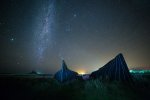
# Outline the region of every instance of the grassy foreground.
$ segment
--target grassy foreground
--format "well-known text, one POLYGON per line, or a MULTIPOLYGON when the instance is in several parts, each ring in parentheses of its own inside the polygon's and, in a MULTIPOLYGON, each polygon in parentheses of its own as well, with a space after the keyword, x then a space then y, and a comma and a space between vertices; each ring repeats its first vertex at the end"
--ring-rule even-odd
POLYGON ((46 78, 33 78, 5 77, 6 78, 0 77, 0 100, 61 100, 59 99, 68 100, 148 100, 150 95, 149 91, 150 87, 150 83, 149 78, 141 78, 135 77, 134 80, 134 84, 129 85, 120 83, 115 81, 113 82, 106 82, 98 80, 88 80, 86 81, 76 80, 69 83, 62 84, 58 82, 54 79, 46 78))

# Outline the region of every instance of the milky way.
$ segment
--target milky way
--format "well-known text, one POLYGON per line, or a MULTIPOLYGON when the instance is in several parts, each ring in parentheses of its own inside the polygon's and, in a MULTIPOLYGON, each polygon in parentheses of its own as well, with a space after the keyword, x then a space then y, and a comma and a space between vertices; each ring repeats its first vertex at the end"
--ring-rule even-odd
POLYGON ((54 73, 60 69, 61 60, 60 58, 64 59, 71 70, 77 71, 81 73, 89 73, 96 70, 104 65, 118 54, 122 53, 124 56, 129 68, 149 68, 150 64, 150 57, 149 53, 150 49, 150 27, 150 0, 3 0, 0 3, 0 68, 0 72, 29 72, 33 70, 37 70, 41 72, 48 73, 54 73))
POLYGON ((52 0, 48 0, 48 2, 45 2, 49 4, 44 4, 43 11, 45 12, 41 12, 42 16, 41 21, 43 22, 41 23, 42 25, 39 30, 40 31, 36 33, 36 38, 35 36, 36 40, 36 45, 35 43, 36 49, 36 54, 38 58, 37 59, 38 63, 41 63, 43 59, 45 50, 46 50, 49 45, 52 45, 51 40, 52 37, 51 37, 53 30, 52 32, 53 28, 52 30, 54 24, 55 8, 55 4, 54 2, 56 1, 52 0))

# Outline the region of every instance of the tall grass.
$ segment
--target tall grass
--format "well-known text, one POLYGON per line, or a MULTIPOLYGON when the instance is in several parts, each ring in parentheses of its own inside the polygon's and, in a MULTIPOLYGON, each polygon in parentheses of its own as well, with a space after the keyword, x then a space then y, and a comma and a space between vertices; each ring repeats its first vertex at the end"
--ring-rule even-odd
POLYGON ((91 80, 86 82, 85 84, 85 88, 84 92, 86 97, 86 100, 132 100, 137 99, 135 100, 139 99, 137 98, 136 97, 133 91, 131 91, 133 90, 127 87, 129 86, 123 85, 120 83, 116 81, 112 82, 104 82, 97 79, 98 80, 91 80))
MULTIPOLYGON (((15 79, 9 78, 11 79, 4 79, 2 82, 2 79, 0 84, 1 88, 1 92, 2 91, 6 91, 6 94, 5 94, 7 98, 12 99, 18 100, 18 98, 21 100, 57 100, 61 99, 68 100, 143 100, 145 99, 146 100, 146 95, 147 97, 149 96, 148 93, 150 88, 148 84, 147 83, 148 87, 146 85, 143 89, 143 83, 144 81, 144 85, 146 84, 144 80, 140 79, 142 80, 134 81, 137 82, 137 83, 133 85, 126 85, 116 81, 108 82, 110 81, 103 81, 99 79, 93 80, 82 81, 80 80, 75 80, 71 82, 65 83, 60 83, 54 79, 43 78, 37 79, 33 78, 33 79, 20 78, 22 79, 14 78, 15 79), (143 82, 139 82, 139 81, 143 81, 143 82), (21 97, 18 96, 21 95, 21 97)), ((4 93, 2 92, 3 94, 1 95, 4 95, 4 93)), ((149 80, 146 81, 150 82, 149 80)))

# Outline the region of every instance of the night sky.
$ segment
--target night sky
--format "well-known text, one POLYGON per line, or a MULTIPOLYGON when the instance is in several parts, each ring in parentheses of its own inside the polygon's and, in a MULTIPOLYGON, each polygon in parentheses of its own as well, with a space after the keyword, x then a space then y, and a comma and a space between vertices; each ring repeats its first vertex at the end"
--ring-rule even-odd
POLYGON ((96 70, 101 67, 114 57, 119 53, 123 53, 129 68, 140 67, 150 67, 150 56, 149 52, 150 50, 150 0, 1 0, 0 3, 0 73, 22 73, 31 72, 32 70, 36 70, 45 73, 54 73, 60 69, 61 61, 63 59, 65 60, 70 69, 77 71, 85 71, 86 73, 90 73, 96 70))

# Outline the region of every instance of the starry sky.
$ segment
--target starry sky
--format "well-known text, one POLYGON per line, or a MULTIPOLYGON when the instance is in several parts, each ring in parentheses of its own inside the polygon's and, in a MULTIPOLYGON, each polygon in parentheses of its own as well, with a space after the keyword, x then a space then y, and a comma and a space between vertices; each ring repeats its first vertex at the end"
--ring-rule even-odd
POLYGON ((61 61, 63 59, 65 60, 70 69, 74 70, 78 72, 83 70, 86 74, 96 70, 101 67, 114 57, 119 53, 123 53, 126 61, 129 68, 142 67, 146 67, 150 68, 150 54, 149 56, 150 47, 150 0, 1 0, 0 3, 0 73, 22 73, 31 72, 32 70, 36 70, 45 73, 54 73, 60 69, 61 61))

